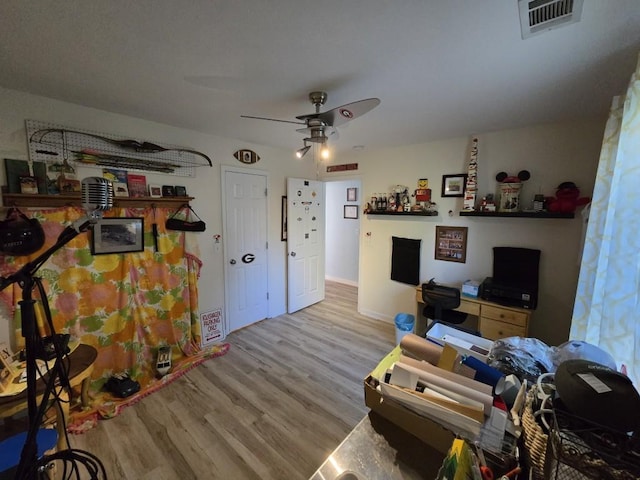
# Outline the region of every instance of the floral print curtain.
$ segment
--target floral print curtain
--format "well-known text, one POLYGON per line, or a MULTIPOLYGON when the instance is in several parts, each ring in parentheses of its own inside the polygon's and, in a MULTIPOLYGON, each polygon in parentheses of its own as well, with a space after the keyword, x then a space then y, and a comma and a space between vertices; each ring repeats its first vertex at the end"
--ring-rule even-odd
MULTIPOLYGON (((82 233, 52 255, 36 273, 43 280, 56 333, 70 333, 72 339, 94 346, 99 351, 92 377, 94 388, 99 388, 113 374, 126 371, 144 387, 156 375, 155 368, 157 348, 164 345, 171 346, 174 362, 199 350, 200 342, 197 281, 201 266, 198 254, 195 233, 165 230, 164 224, 172 209, 151 207, 144 209, 114 209, 106 213, 104 217, 142 217, 144 221, 144 251, 135 253, 92 255, 90 247, 91 233, 82 233), (155 251, 152 226, 155 222, 158 229, 158 252, 155 251)), ((0 275, 6 277, 53 245, 64 228, 84 215, 84 211, 74 207, 52 209, 40 209, 25 211, 27 216, 38 218, 46 234, 46 243, 40 251, 28 257, 16 257, 0 256, 0 275)), ((0 293, 2 299, 13 312, 22 297, 21 286, 14 284, 0 293)), ((40 317, 39 324, 43 334, 48 334, 40 317)), ((36 313, 43 310, 36 305, 36 313)), ((16 338, 18 345, 24 339, 16 338)), ((35 289, 34 298, 39 298, 35 289)))

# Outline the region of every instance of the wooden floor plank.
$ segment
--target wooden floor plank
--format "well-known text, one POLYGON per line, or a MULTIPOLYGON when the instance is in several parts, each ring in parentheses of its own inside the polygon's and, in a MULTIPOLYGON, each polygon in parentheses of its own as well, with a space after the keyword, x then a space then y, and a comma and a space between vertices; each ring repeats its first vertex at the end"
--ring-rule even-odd
POLYGON ((308 479, 318 467, 367 412, 363 397, 363 379, 395 344, 395 333, 393 324, 357 314, 357 288, 333 282, 326 282, 326 300, 298 312, 262 321, 228 335, 225 341, 232 345, 227 354, 204 363, 137 404, 127 408, 117 417, 99 422, 97 427, 81 435, 71 435, 71 447, 87 450, 98 456, 105 465, 110 479, 308 479))

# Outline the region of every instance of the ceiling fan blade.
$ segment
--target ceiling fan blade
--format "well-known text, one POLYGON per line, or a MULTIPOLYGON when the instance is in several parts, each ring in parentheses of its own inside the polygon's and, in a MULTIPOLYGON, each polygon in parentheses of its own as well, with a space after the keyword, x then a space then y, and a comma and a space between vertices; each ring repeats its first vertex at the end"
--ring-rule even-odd
POLYGON ((241 115, 242 118, 257 119, 261 120, 274 121, 278 122, 295 124, 300 125, 306 125, 306 123, 286 120, 276 119, 264 117, 241 115))
POLYGON ((380 104, 380 99, 376 98, 369 98, 344 105, 322 113, 310 114, 295 117, 306 122, 309 119, 317 119, 321 121, 326 125, 331 126, 338 126, 362 115, 368 112, 380 104))

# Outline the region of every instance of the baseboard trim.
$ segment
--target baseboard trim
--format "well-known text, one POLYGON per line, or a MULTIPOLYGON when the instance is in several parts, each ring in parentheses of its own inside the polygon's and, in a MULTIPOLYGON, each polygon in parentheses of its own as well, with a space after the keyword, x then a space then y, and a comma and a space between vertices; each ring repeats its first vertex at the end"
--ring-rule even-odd
POLYGON ((358 282, 356 281, 340 278, 328 276, 325 276, 325 281, 330 281, 347 285, 355 287, 359 286, 358 282))

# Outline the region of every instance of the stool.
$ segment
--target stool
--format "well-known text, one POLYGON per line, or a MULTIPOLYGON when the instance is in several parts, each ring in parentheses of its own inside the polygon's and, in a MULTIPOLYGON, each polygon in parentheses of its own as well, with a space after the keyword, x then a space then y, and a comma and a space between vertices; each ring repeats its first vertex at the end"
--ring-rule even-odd
MULTIPOLYGON (((88 390, 89 389, 90 377, 94 367, 94 363, 97 357, 97 351, 94 347, 80 343, 68 356, 69 366, 69 382, 72 387, 77 386, 81 386, 81 399, 83 407, 87 407, 89 403, 88 390)), ((23 391, 19 395, 0 397, 0 418, 4 418, 12 416, 28 408, 27 396, 27 392, 23 391)), ((55 405, 56 419, 56 426, 58 430, 58 451, 68 449, 64 428, 69 415, 69 401, 61 403, 57 402, 55 405)), ((45 388, 45 383, 42 378, 37 381, 36 392, 38 396, 38 402, 40 402, 45 388)), ((60 394, 64 399, 69 400, 64 392, 60 394)))

